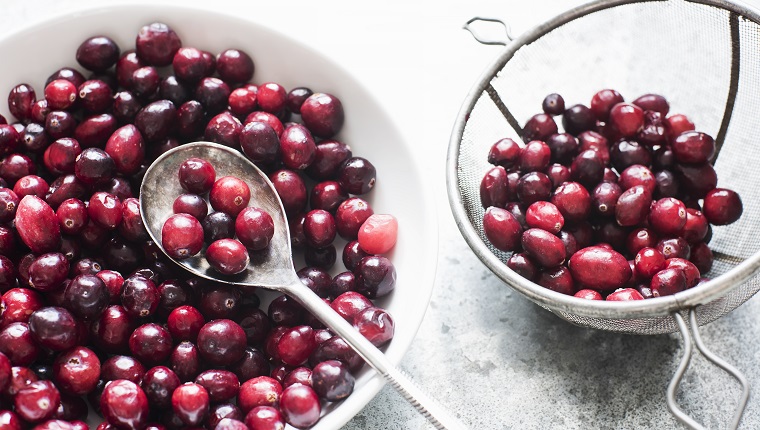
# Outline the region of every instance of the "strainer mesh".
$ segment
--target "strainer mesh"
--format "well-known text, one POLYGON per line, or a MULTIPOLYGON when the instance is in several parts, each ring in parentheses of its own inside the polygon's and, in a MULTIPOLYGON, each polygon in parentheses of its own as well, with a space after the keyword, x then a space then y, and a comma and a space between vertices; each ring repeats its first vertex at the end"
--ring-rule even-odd
MULTIPOLYGON (((742 195, 744 210, 742 218, 730 226, 715 228, 710 246, 716 257, 710 278, 725 273, 760 249, 756 234, 760 219, 760 185, 753 174, 760 165, 760 112, 758 105, 760 90, 760 28, 757 23, 722 8, 679 0, 624 4, 601 10, 572 20, 544 34, 536 40, 521 47, 496 72, 468 115, 460 143, 458 163, 458 187, 470 222, 491 251, 504 262, 509 255, 493 248, 485 238, 482 226, 483 209, 479 197, 480 180, 488 169, 487 154, 491 145, 501 138, 510 137, 519 142, 519 127, 541 109, 541 102, 546 93, 562 93, 568 107, 578 102, 588 105, 591 95, 603 88, 615 88, 629 101, 649 91, 668 97, 672 113, 686 113, 699 129, 725 142, 715 164, 720 186, 733 189, 742 195)), ((633 319, 590 318, 562 311, 544 303, 545 307, 575 324, 614 331, 648 334, 678 331, 673 319, 669 316, 633 319)), ((715 320, 739 306, 760 289, 760 279, 755 276, 726 295, 700 307, 697 319, 701 325, 715 320)), ((505 270, 496 274, 509 284, 511 273, 505 270)))

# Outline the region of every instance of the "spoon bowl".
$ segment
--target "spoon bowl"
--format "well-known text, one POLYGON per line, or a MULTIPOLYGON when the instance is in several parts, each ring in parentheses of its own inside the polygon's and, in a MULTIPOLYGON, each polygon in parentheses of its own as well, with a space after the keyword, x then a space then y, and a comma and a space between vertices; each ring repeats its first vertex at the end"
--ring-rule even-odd
POLYGON ((284 209, 276 191, 266 175, 242 154, 233 148, 209 142, 194 142, 177 147, 160 156, 146 171, 140 189, 140 206, 142 219, 151 238, 169 259, 194 275, 207 279, 232 285, 258 287, 279 291, 292 297, 334 333, 339 336, 371 366, 391 383, 393 387, 438 429, 465 429, 463 425, 433 399, 420 390, 409 378, 392 364, 381 351, 360 334, 351 324, 340 316, 315 293, 300 281, 293 266, 289 232, 284 209), (218 178, 232 175, 242 180, 249 186, 251 193, 250 204, 269 212, 275 224, 275 233, 269 247, 262 251, 252 253, 248 268, 235 276, 224 276, 212 269, 205 258, 205 248, 196 256, 178 261, 170 257, 163 248, 161 238, 163 223, 173 214, 172 205, 175 198, 184 192, 177 177, 180 164, 192 157, 204 159, 214 166, 218 178))

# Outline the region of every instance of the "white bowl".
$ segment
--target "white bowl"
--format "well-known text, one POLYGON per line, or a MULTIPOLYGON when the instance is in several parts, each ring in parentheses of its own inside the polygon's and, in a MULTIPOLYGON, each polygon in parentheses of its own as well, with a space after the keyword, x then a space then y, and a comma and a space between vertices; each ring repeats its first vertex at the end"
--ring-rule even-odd
MULTIPOLYGON (((369 90, 363 87, 341 67, 303 44, 251 20, 183 7, 142 5, 138 7, 125 6, 105 7, 77 12, 31 25, 0 40, 4 67, 0 68, 0 95, 8 94, 12 87, 21 82, 31 84, 41 99, 46 78, 60 67, 68 66, 82 70, 75 60, 76 49, 83 40, 94 35, 106 35, 114 39, 123 51, 134 48, 135 37, 141 26, 156 21, 167 23, 180 35, 184 46, 191 46, 217 53, 227 48, 240 48, 251 55, 255 64, 254 83, 276 81, 288 89, 305 85, 316 91, 332 93, 341 99, 346 113, 345 126, 337 138, 351 145, 354 155, 369 159, 378 169, 377 185, 368 197, 376 212, 394 214, 399 222, 399 238, 391 257, 397 270, 397 287, 391 295, 379 301, 380 305, 389 310, 395 321, 395 336, 385 351, 391 362, 398 363, 412 342, 424 315, 432 291, 437 255, 437 222, 432 195, 401 134, 369 90)), ((383 386, 384 380, 367 366, 358 374, 354 392, 349 398, 328 408, 314 429, 333 429, 342 426, 365 406, 383 386)), ((4 102, 0 111, 9 121, 13 121, 4 102)), ((340 247, 335 272, 342 270, 340 247)))

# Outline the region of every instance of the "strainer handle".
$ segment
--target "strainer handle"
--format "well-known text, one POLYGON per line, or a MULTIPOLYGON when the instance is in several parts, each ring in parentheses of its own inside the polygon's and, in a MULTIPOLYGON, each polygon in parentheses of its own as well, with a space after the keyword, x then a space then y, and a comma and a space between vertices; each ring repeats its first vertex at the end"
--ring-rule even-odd
POLYGON ((731 375, 741 385, 742 391, 739 401, 729 428, 734 429, 738 428, 740 422, 749 398, 750 386, 745 376, 737 369, 707 349, 700 336, 696 315, 696 308, 688 309, 689 316, 689 327, 685 322, 683 316, 679 313, 672 314, 681 332, 684 343, 684 353, 680 363, 667 389, 667 400, 668 408, 674 416, 689 428, 701 430, 705 428, 682 410, 678 405, 675 398, 682 378, 689 366, 693 351, 693 342, 705 358, 731 375))
POLYGON ((501 20, 493 18, 473 17, 464 24, 463 28, 469 32, 476 40, 482 44, 489 45, 500 45, 504 46, 513 40, 509 26, 501 20), (473 23, 483 22, 500 24, 503 28, 504 34, 504 39, 490 39, 484 36, 481 36, 474 28, 473 23))

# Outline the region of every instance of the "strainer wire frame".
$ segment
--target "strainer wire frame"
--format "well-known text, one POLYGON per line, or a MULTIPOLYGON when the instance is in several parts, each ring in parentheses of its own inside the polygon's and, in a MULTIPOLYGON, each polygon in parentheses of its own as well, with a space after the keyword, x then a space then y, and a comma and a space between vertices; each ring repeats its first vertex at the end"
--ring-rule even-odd
MULTIPOLYGON (((489 82, 521 48, 535 41, 547 33, 571 21, 598 11, 622 5, 635 3, 673 1, 669 0, 599 0, 575 8, 540 25, 512 40, 501 54, 485 71, 467 95, 459 112, 451 135, 447 160, 447 192, 455 221, 466 242, 481 261, 502 280, 533 301, 555 312, 563 312, 589 318, 635 319, 666 316, 708 303, 724 296, 752 277, 760 268, 760 252, 755 253, 725 273, 698 286, 673 295, 637 301, 613 302, 586 300, 556 292, 540 286, 522 277, 510 269, 488 249, 469 220, 459 186, 458 171, 458 162, 461 142, 469 114, 485 90, 491 96, 495 91, 489 82)), ((684 0, 690 2, 722 8, 760 23, 760 14, 744 6, 722 0, 684 0)), ((509 122, 516 122, 513 117, 509 122)))

